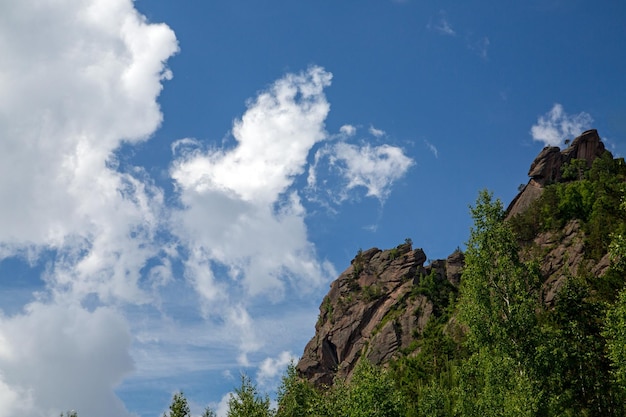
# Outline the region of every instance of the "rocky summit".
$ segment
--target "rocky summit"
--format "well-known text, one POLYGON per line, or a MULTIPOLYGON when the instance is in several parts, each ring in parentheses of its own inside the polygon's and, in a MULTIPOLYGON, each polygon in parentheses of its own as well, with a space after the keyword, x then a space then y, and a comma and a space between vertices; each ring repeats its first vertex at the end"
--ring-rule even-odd
MULTIPOLYGON (((319 318, 315 328, 315 335, 306 346, 296 369, 301 376, 319 386, 332 384, 336 376, 349 379, 359 360, 365 358, 374 365, 385 365, 395 358, 416 353, 419 349, 419 341, 429 320, 438 316, 447 304, 447 295, 457 292, 463 275, 464 254, 458 249, 445 259, 432 261, 425 265, 427 257, 423 249, 414 249, 411 240, 387 250, 373 248, 358 252, 348 268, 331 284, 330 290, 321 303, 319 318), (433 293, 432 288, 439 288, 438 293, 433 293)), ((537 232, 523 248, 520 257, 528 259, 541 257, 540 270, 544 280, 540 296, 548 309, 567 276, 583 267, 597 276, 603 275, 609 265, 608 255, 595 260, 585 256, 585 236, 578 220, 570 220, 561 230, 537 232)), ((523 212, 542 195, 544 189, 552 183, 564 181, 563 168, 576 160, 586 168, 590 167, 595 159, 607 152, 596 130, 588 130, 573 140, 565 150, 555 147, 545 147, 532 163, 528 173, 530 180, 508 206, 507 220, 523 212)), ((452 317, 445 330, 450 334, 462 331, 452 317)))
POLYGON ((418 292, 421 277, 429 276, 440 281, 446 280, 451 286, 458 285, 463 265, 463 255, 459 250, 444 260, 434 261, 424 267, 427 257, 422 249, 413 249, 410 241, 389 250, 371 249, 359 252, 345 271, 331 285, 331 289, 322 302, 315 336, 307 345, 297 368, 300 374, 316 384, 331 384, 335 375, 348 378, 360 358, 364 357, 376 365, 384 364, 410 346, 423 330, 429 318, 437 307, 424 295, 418 292))
POLYGON ((561 168, 575 159, 585 161, 589 168, 594 160, 605 152, 605 148, 596 129, 586 131, 569 143, 569 147, 563 150, 557 147, 546 146, 535 159, 531 165, 528 174, 530 178, 529 182, 513 200, 509 206, 507 211, 510 217, 520 213, 531 204, 530 203, 540 196, 545 186, 562 180, 562 172, 561 168))

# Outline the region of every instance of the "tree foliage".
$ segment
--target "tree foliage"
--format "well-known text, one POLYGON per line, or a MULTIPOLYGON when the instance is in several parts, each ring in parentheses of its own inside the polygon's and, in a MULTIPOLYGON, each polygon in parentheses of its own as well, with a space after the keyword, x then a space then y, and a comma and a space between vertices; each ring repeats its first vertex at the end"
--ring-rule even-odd
POLYGON ((169 407, 169 413, 164 413, 164 417, 191 417, 191 412, 186 398, 182 392, 174 394, 172 401, 169 407))
POLYGON ((258 393, 257 388, 246 375, 242 374, 240 387, 235 389, 234 393, 229 396, 227 417, 270 417, 274 415, 274 411, 270 406, 270 400, 267 395, 262 396, 258 393))
POLYGON ((519 245, 508 223, 503 221, 505 214, 501 202, 497 200, 493 201, 491 193, 482 190, 471 212, 474 224, 471 230, 466 252, 459 305, 459 317, 468 327, 468 342, 474 350, 479 350, 484 347, 499 350, 517 360, 527 363, 535 342, 536 324, 535 312, 538 305, 537 291, 540 281, 540 275, 535 265, 522 263, 519 258, 519 245))

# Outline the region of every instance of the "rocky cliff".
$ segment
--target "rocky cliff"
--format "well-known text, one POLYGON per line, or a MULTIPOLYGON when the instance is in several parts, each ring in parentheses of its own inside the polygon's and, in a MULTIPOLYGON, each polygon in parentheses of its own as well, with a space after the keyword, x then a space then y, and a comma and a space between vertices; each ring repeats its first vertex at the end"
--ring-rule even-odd
POLYGON ((411 343, 420 335, 429 319, 439 306, 419 291, 421 279, 427 276, 439 281, 446 281, 452 286, 458 285, 463 265, 463 255, 459 250, 444 260, 435 261, 424 267, 426 256, 422 249, 413 249, 410 241, 390 250, 371 249, 359 252, 350 265, 332 284, 329 292, 322 302, 315 336, 307 345, 297 368, 300 374, 317 384, 331 384, 335 375, 349 376, 361 356, 378 365, 383 364, 410 347, 411 343))
POLYGON ((585 161, 588 167, 590 167, 594 159, 600 156, 605 152, 605 148, 598 134, 597 130, 593 129, 584 132, 570 143, 568 148, 561 150, 561 148, 546 146, 539 154, 532 163, 528 173, 530 180, 517 196, 512 201, 507 210, 509 218, 518 214, 528 207, 532 202, 540 196, 545 186, 558 181, 562 180, 562 167, 568 163, 575 159, 585 161))
MULTIPOLYGON (((429 320, 438 315, 446 301, 428 292, 428 284, 455 292, 459 285, 464 263, 463 253, 458 249, 445 260, 436 260, 425 265, 427 257, 422 249, 413 249, 411 240, 389 250, 371 249, 357 253, 351 264, 332 284, 329 292, 322 302, 314 336, 307 345, 297 367, 299 374, 318 385, 331 384, 335 376, 349 377, 361 357, 376 365, 384 365, 396 356, 416 353, 416 342, 422 334, 429 320)), ((540 256, 543 260, 540 267, 544 280, 541 296, 546 305, 553 303, 555 295, 567 277, 584 267, 596 276, 603 274, 609 264, 607 256, 595 262, 584 256, 584 237, 579 222, 574 220, 557 232, 538 233, 531 245, 526 245, 521 256, 527 258, 540 256)), ((588 166, 606 151, 596 130, 590 130, 573 140, 566 150, 546 146, 530 166, 528 183, 511 203, 507 211, 508 219, 524 211, 539 196, 547 185, 562 180, 562 167, 575 159, 583 161, 588 166)))

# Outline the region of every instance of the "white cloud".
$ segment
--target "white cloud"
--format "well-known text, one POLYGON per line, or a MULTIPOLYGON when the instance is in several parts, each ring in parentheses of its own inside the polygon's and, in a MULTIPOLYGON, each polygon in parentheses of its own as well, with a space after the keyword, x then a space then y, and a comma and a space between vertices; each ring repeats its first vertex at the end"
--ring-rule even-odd
POLYGON ((435 157, 436 158, 438 158, 438 149, 431 143, 427 140, 424 140, 424 142, 426 146, 429 150, 435 157))
POLYGON ((288 74, 273 85, 270 90, 259 94, 255 101, 250 103, 246 112, 241 119, 235 121, 232 132, 238 147, 228 151, 209 151, 205 153, 193 153, 176 162, 171 175, 183 190, 193 190, 199 193, 214 191, 232 196, 242 201, 252 201, 256 204, 271 204, 290 186, 295 176, 303 172, 307 156, 312 146, 326 137, 323 123, 330 109, 322 90, 330 84, 332 75, 319 67, 312 67, 306 73, 288 74))
POLYGON ((367 188, 367 195, 375 197, 382 200, 386 198, 394 181, 404 176, 413 161, 403 153, 402 149, 388 145, 373 147, 367 145, 360 147, 339 142, 335 147, 335 156, 338 162, 342 162, 346 167, 342 169, 344 178, 348 181, 347 189, 361 186, 367 188))
POLYGON ((369 133, 375 137, 379 138, 385 135, 385 132, 382 130, 378 129, 373 126, 370 126, 369 131, 369 133))
POLYGON ((67 305, 34 303, 27 306, 24 313, 11 317, 0 317, 0 338, 2 345, 0 356, 0 397, 2 404, 0 415, 9 417, 19 415, 42 416, 57 415, 60 410, 76 409, 81 415, 97 417, 130 415, 116 396, 113 390, 132 369, 132 363, 129 353, 131 337, 125 320, 112 309, 102 307, 90 313, 77 305, 67 305))
POLYGON ((228 406, 231 396, 235 394, 233 392, 229 392, 229 393, 224 394, 221 399, 217 404, 212 404, 216 413, 218 417, 225 417, 228 415, 228 411, 229 407, 228 406))
POLYGON ((114 152, 124 142, 132 143, 146 140, 159 125, 162 117, 156 99, 162 87, 161 80, 171 76, 164 63, 177 49, 176 37, 166 25, 149 24, 134 9, 131 0, 74 1, 62 2, 13 2, 6 4, 0 17, 0 39, 11 40, 0 45, 4 58, 0 63, 0 134, 4 139, 0 143, 0 202, 0 243, 6 256, 28 248, 35 251, 50 249, 59 251, 56 268, 47 278, 67 286, 80 295, 96 292, 104 298, 117 297, 129 300, 140 295, 136 286, 139 270, 156 249, 143 243, 151 241, 157 227, 162 198, 160 190, 146 182, 141 171, 118 172, 114 152))
POLYGON ((159 256, 158 234, 164 209, 162 193, 139 167, 121 167, 114 154, 122 144, 146 141, 163 119, 157 101, 164 80, 172 77, 164 62, 179 49, 174 33, 164 24, 151 24, 135 10, 132 0, 5 1, 0 16, 0 97, 0 246, 3 257, 27 253, 33 263, 44 252, 49 265, 44 277, 47 287, 39 296, 49 304, 32 303, 19 315, 0 319, 0 329, 8 350, 0 359, 0 395, 3 415, 49 416, 74 407, 83 415, 128 415, 112 388, 132 369, 129 357, 130 338, 125 320, 113 310, 101 308, 89 312, 77 306, 95 294, 98 303, 143 303, 151 299, 141 281, 167 278, 167 264, 154 263, 154 274, 141 275, 148 259, 159 256), (10 405, 17 394, 21 403, 10 405))
POLYGON ((535 141, 543 142, 547 146, 561 146, 566 138, 574 138, 584 131, 590 128, 593 118, 586 112, 570 115, 565 112, 561 104, 556 103, 549 112, 544 115, 539 117, 537 123, 531 127, 530 133, 535 141))
POLYGON ((275 389, 278 381, 284 374, 289 364, 298 362, 296 361, 300 358, 288 351, 283 351, 275 358, 269 357, 263 360, 259 366, 259 369, 257 373, 257 381, 261 387, 267 387, 271 385, 270 389, 275 389))
POLYGON ((301 293, 306 293, 333 278, 334 270, 329 263, 318 260, 314 245, 308 240, 304 209, 297 192, 291 189, 296 177, 304 172, 309 152, 314 145, 327 137, 323 124, 330 108, 322 90, 330 84, 331 74, 317 66, 299 74, 287 74, 249 103, 244 116, 234 122, 233 133, 237 146, 229 150, 203 150, 200 144, 187 140, 176 147, 177 158, 171 167, 171 176, 176 182, 183 208, 173 213, 173 231, 188 249, 185 265, 186 276, 204 300, 203 309, 205 316, 219 315, 232 327, 247 337, 241 340, 239 363, 248 364, 247 354, 260 348, 252 322, 246 311, 245 300, 262 294, 277 303, 289 288, 295 288, 301 293), (235 305, 235 300, 243 300, 244 304, 235 305))
POLYGON ((317 261, 313 245, 308 241, 303 208, 297 193, 288 191, 296 175, 303 173, 311 146, 325 138, 324 121, 329 109, 322 89, 330 84, 331 75, 317 66, 302 74, 288 74, 250 103, 247 111, 234 125, 233 134, 239 145, 230 151, 214 150, 186 149, 173 165, 171 173, 179 189, 184 209, 174 214, 176 232, 190 248, 190 256, 187 263, 190 277, 200 292, 210 301, 219 291, 214 277, 201 278, 193 270, 193 264, 209 268, 216 264, 227 268, 233 280, 242 283, 248 293, 252 295, 270 291, 279 299, 286 281, 305 289, 317 286, 327 279, 325 265, 317 261))
POLYGON ((350 137, 350 136, 354 136, 356 132, 356 127, 355 127, 351 125, 347 124, 340 127, 340 133, 343 135, 350 137))
POLYGON ((451 36, 455 36, 456 34, 455 30, 452 27, 450 23, 447 18, 445 11, 440 11, 438 18, 434 21, 430 18, 427 28, 430 30, 432 30, 444 35, 451 36))
MULTIPOLYGON (((319 172, 324 160, 328 161, 330 171, 336 171, 343 180, 335 200, 339 202, 349 199, 349 191, 359 187, 367 189, 366 196, 376 198, 383 201, 387 198, 395 181, 403 177, 415 161, 405 155, 401 148, 386 144, 379 146, 372 146, 368 143, 362 146, 341 142, 325 146, 316 152, 315 161, 310 171, 319 172)), ((308 187, 313 190, 317 189, 317 174, 310 173, 308 187)), ((330 193, 335 193, 333 188, 330 193)))

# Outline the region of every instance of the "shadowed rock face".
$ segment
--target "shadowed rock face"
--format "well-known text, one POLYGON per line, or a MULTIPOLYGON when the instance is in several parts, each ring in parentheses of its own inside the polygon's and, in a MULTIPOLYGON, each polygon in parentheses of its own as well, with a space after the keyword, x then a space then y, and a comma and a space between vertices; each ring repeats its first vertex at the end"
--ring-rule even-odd
POLYGON ((601 156, 605 151, 605 147, 598 134, 597 130, 593 129, 584 132, 571 142, 570 146, 562 151, 557 147, 545 147, 539 154, 532 163, 528 173, 530 179, 528 183, 520 193, 516 196, 507 209, 508 218, 523 211, 535 200, 540 196, 545 186, 561 180, 561 169, 563 165, 568 163, 574 159, 578 159, 585 160, 589 168, 594 159, 601 156))
MULTIPOLYGON (((331 385, 335 376, 349 378, 360 358, 365 358, 375 365, 383 365, 399 355, 420 337, 428 321, 437 309, 429 299, 415 290, 425 276, 432 275, 435 280, 446 281, 459 288, 464 264, 464 254, 457 250, 445 260, 436 260, 425 266, 426 256, 422 249, 413 249, 409 242, 390 250, 374 248, 358 253, 349 266, 331 285, 329 292, 322 302, 315 335, 306 346, 302 358, 296 366, 300 375, 317 385, 331 385)), ((553 306, 557 291, 568 278, 582 267, 598 277, 604 274, 609 264, 608 254, 596 263, 584 258, 584 235, 577 221, 570 221, 562 231, 542 233, 535 237, 533 244, 522 248, 521 259, 535 259, 541 253, 540 270, 544 281, 540 296, 547 307, 553 306)), ((545 186, 561 179, 561 166, 573 159, 583 159, 590 167, 594 159, 602 155, 605 150, 596 130, 590 130, 575 139, 568 148, 562 151, 555 147, 545 147, 533 162, 529 171, 530 181, 508 207, 508 218, 521 212, 533 201, 540 196, 545 186)))

